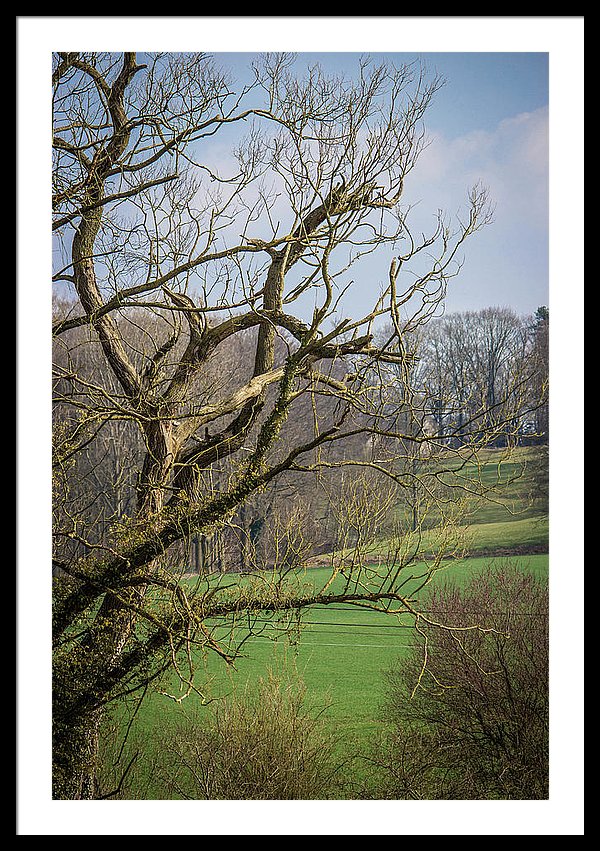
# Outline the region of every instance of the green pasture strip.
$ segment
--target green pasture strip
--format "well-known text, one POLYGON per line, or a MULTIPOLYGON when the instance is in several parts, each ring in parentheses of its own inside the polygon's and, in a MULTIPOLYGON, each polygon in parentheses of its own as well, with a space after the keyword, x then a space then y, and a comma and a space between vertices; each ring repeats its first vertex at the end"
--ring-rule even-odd
MULTIPOLYGON (((535 447, 519 447, 508 452, 504 449, 489 449, 479 452, 477 461, 465 463, 449 454, 443 458, 438 458, 424 463, 422 472, 436 474, 443 483, 454 488, 457 498, 467 496, 467 489, 482 490, 484 494, 479 499, 473 498, 469 522, 480 524, 508 521, 512 518, 521 519, 539 516, 540 511, 530 497, 534 483, 532 464, 540 450, 535 447)), ((426 525, 432 528, 440 523, 441 516, 433 505, 429 510, 426 525)))
MULTIPOLYGON (((525 518, 506 519, 506 513, 501 521, 485 523, 472 522, 461 527, 467 550, 474 554, 493 557, 498 551, 507 556, 509 550, 514 550, 516 556, 521 554, 528 548, 541 552, 547 551, 549 544, 549 524, 547 515, 533 516, 525 518)), ((391 538, 383 538, 369 544, 365 549, 366 558, 373 561, 384 558, 394 549, 395 543, 391 538)), ((425 530, 420 534, 419 547, 421 552, 435 553, 439 545, 439 530, 435 529, 425 530)), ((337 554, 338 557, 351 556, 351 549, 337 554)))
MULTIPOLYGON (((548 515, 513 518, 508 518, 505 512, 502 518, 494 522, 480 523, 476 521, 464 525, 465 541, 468 550, 474 553, 487 552, 492 556, 497 549, 504 552, 510 549, 515 549, 527 547, 548 547, 549 539, 548 515)), ((439 534, 434 530, 423 532, 421 549, 435 551, 439 534)), ((389 541, 381 541, 381 552, 385 551, 385 547, 389 545, 389 541)))
MULTIPOLYGON (((265 677, 269 669, 291 664, 307 686, 308 705, 318 710, 327 705, 325 716, 340 739, 340 753, 350 760, 379 728, 379 709, 384 687, 383 673, 398 657, 407 652, 413 632, 407 626, 410 622, 404 614, 392 615, 346 604, 312 606, 302 613, 302 630, 285 636, 277 616, 259 615, 254 625, 256 633, 243 646, 243 654, 231 669, 214 652, 205 656, 199 653, 196 659, 197 679, 207 698, 221 698, 265 677)), ((200 696, 194 693, 180 703, 155 691, 147 696, 136 716, 131 729, 131 747, 141 748, 150 756, 160 757, 160 733, 191 716, 208 719, 212 706, 203 706, 200 696)), ((433 578, 433 584, 447 581, 462 587, 489 564, 500 567, 507 559, 474 558, 450 563, 433 578)), ((518 558, 521 567, 541 578, 548 577, 548 555, 533 555, 518 558)), ((299 572, 298 581, 321 588, 329 574, 327 567, 299 572)), ((183 693, 175 676, 171 675, 162 682, 161 689, 177 697, 183 693)), ((226 584, 240 577, 222 575, 212 580, 226 584)), ((188 588, 198 581, 191 577, 182 580, 188 588)), ((242 637, 241 626, 236 626, 236 638, 242 637)), ((227 629, 222 629, 221 637, 226 638, 227 629)))
POLYGON ((475 523, 469 526, 467 530, 470 549, 477 552, 488 550, 492 553, 496 550, 507 550, 525 547, 549 547, 549 523, 547 515, 526 518, 481 524, 475 523))

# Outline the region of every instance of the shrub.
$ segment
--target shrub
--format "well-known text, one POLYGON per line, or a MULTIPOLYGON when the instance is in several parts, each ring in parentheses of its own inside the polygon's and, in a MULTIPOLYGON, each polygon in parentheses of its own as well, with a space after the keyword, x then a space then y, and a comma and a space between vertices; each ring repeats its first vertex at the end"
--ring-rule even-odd
POLYGON ((165 784, 172 796, 187 799, 315 799, 329 797, 335 770, 333 766, 334 739, 326 730, 322 712, 311 712, 305 705, 305 687, 299 679, 270 672, 266 678, 260 680, 255 690, 246 689, 239 695, 234 694, 215 702, 211 718, 207 722, 206 715, 193 717, 165 737, 162 743, 163 760, 162 773, 165 784))
POLYGON ((506 562, 474 579, 464 592, 448 585, 434 590, 427 605, 430 622, 419 628, 417 643, 409 656, 397 662, 386 674, 387 690, 382 713, 390 731, 375 758, 382 772, 380 796, 390 798, 469 799, 543 799, 548 797, 549 706, 548 701, 548 593, 546 584, 506 562))

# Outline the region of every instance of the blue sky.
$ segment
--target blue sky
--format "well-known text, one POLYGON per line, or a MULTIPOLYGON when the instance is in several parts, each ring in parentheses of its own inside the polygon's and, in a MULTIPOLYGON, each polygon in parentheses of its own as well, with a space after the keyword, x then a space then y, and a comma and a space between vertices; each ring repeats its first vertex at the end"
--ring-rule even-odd
MULTIPOLYGON (((548 52, 429 52, 384 52, 364 50, 367 55, 400 63, 423 59, 431 70, 439 72, 446 80, 446 85, 429 110, 429 120, 433 126, 441 128, 450 136, 458 136, 475 129, 492 131, 506 117, 547 106, 549 95, 548 52)), ((335 72, 351 73, 361 53, 337 50, 328 52, 302 51, 298 53, 298 67, 318 61, 326 68, 335 72)), ((217 51, 216 55, 238 73, 242 74, 247 66, 250 53, 217 51)))
MULTIPOLYGON (((406 181, 403 203, 414 205, 410 219, 413 232, 432 232, 438 208, 453 218, 466 210, 467 192, 478 181, 487 186, 494 209, 494 222, 467 241, 459 257, 464 264, 459 276, 451 281, 445 301, 445 311, 474 310, 492 306, 509 307, 519 314, 530 314, 549 301, 548 227, 549 129, 549 52, 394 52, 298 51, 295 69, 301 75, 308 66, 318 62, 329 72, 355 77, 361 56, 367 53, 375 62, 385 60, 397 65, 415 61, 423 62, 431 76, 438 74, 446 81, 437 93, 424 119, 429 144, 406 181)), ((387 278, 390 256, 379 251, 365 262, 345 303, 347 311, 353 315, 369 313, 380 286, 387 278)), ((204 142, 200 156, 223 173, 227 173, 230 147, 240 128, 236 125, 204 142)), ((251 63, 257 53, 209 50, 239 85, 252 80, 251 63)), ((312 303, 304 308, 312 314, 312 303)))
MULTIPOLYGON (((459 277, 452 281, 446 300, 446 311, 475 310, 491 306, 512 307, 518 314, 529 314, 549 302, 548 228, 549 128, 549 52, 458 52, 384 53, 367 51, 374 60, 384 59, 398 64, 421 59, 432 73, 438 73, 446 80, 424 119, 430 143, 405 185, 405 201, 418 204, 412 218, 428 231, 438 207, 453 215, 464 209, 468 189, 479 180, 488 187, 495 212, 494 223, 467 242, 463 253, 464 265, 459 277)), ((327 70, 353 75, 361 53, 301 51, 295 64, 300 73, 306 65, 318 62, 327 70)), ((214 57, 238 79, 245 79, 253 53, 216 52, 214 57)), ((382 265, 376 274, 384 280, 387 270, 382 265)))

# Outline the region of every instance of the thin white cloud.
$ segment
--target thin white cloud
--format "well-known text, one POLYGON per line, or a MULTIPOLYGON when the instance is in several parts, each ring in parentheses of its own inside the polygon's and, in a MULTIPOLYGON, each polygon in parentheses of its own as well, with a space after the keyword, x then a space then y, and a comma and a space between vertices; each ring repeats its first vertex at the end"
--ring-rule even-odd
POLYGON ((549 132, 548 109, 544 107, 532 112, 523 113, 503 120, 494 131, 476 130, 450 140, 439 132, 430 133, 429 142, 407 183, 406 199, 412 201, 420 200, 419 207, 425 212, 435 211, 440 207, 453 214, 463 202, 470 186, 479 182, 488 187, 491 200, 496 209, 496 221, 503 226, 546 229, 548 212, 548 146, 549 132))

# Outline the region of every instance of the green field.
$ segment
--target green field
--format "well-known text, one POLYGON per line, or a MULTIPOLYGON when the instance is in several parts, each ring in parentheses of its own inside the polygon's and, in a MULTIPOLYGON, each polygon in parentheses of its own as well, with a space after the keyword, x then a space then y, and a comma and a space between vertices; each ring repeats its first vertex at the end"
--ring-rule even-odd
MULTIPOLYGON (((317 710, 327 705, 326 718, 340 740, 340 756, 351 760, 379 730, 378 714, 384 686, 383 673, 410 646, 411 630, 405 616, 380 613, 345 605, 312 607, 303 617, 301 629, 294 635, 284 635, 276 621, 265 618, 255 626, 263 627, 263 633, 251 636, 233 670, 215 654, 197 659, 198 682, 208 697, 221 697, 256 682, 273 668, 291 665, 305 683, 310 706, 317 710)), ((155 691, 147 696, 136 715, 130 731, 130 748, 143 748, 150 757, 159 733, 191 715, 207 718, 212 706, 205 707, 198 696, 193 694, 179 704, 155 691)), ((490 564, 501 566, 506 559, 475 558, 451 563, 437 574, 433 582, 451 582, 461 586, 490 564)), ((548 555, 519 556, 519 565, 541 577, 548 577, 548 555)), ((303 573, 301 581, 321 585, 327 577, 327 568, 314 568, 303 573)), ((181 692, 174 676, 160 686, 176 697, 181 692)))
MULTIPOLYGON (((316 712, 327 706, 324 717, 340 741, 340 757, 351 761, 380 730, 379 710, 385 686, 383 672, 411 646, 412 620, 401 614, 391 614, 340 604, 313 607, 303 613, 300 626, 291 632, 275 616, 258 615, 250 634, 239 625, 233 635, 227 626, 214 633, 225 648, 250 635, 234 667, 230 667, 214 652, 195 657, 196 683, 206 699, 220 698, 257 683, 273 669, 294 670, 306 686, 308 703, 316 712)), ((495 487, 495 499, 474 500, 471 513, 461 521, 468 558, 442 560, 431 583, 450 582, 462 587, 489 565, 501 566, 508 558, 542 579, 548 577, 548 517, 531 498, 532 482, 530 461, 535 457, 533 449, 519 449, 507 463, 501 451, 488 450, 482 464, 444 473, 450 481, 471 482, 495 487)), ((160 734, 189 717, 208 720, 214 704, 205 705, 195 692, 180 702, 172 699, 183 695, 183 688, 173 672, 148 693, 140 706, 134 702, 118 721, 117 750, 126 728, 129 732, 125 754, 139 750, 149 761, 140 761, 138 770, 142 785, 149 783, 143 796, 154 797, 152 760, 160 764, 160 734)), ((316 558, 311 568, 291 574, 292 581, 320 590, 330 574, 331 555, 316 558)), ((368 564, 385 563, 393 543, 383 535, 361 553, 361 563, 368 564)), ((435 551, 437 534, 435 515, 421 532, 420 552, 435 551)), ((211 575, 209 584, 235 584, 248 581, 235 574, 211 575)), ((415 577, 424 570, 423 564, 407 567, 407 573, 415 577)), ((410 578, 402 593, 409 595, 419 581, 410 578)), ((184 580, 189 591, 199 579, 188 575, 184 580)))
MULTIPOLYGON (((535 447, 520 447, 507 454, 506 450, 488 449, 481 453, 477 463, 460 464, 458 459, 450 457, 443 461, 437 460, 423 470, 439 477, 451 490, 441 491, 439 500, 434 497, 422 508, 424 516, 419 517, 420 550, 425 553, 437 551, 439 544, 439 528, 448 519, 446 498, 450 492, 456 500, 461 500, 461 516, 455 522, 455 534, 460 535, 470 556, 517 555, 548 552, 548 521, 547 506, 532 497, 535 490, 535 464, 538 451, 535 447)), ((394 540, 384 532, 364 548, 364 555, 374 560, 384 558, 394 547, 394 540)), ((411 520, 408 512, 399 505, 395 519, 398 527, 406 532, 411 520)), ((326 564, 331 557, 327 555, 316 558, 316 564, 326 564)))
MULTIPOLYGON (((276 628, 267 629, 265 635, 252 638, 234 672, 228 676, 220 659, 210 660, 206 670, 214 679, 215 686, 226 690, 237 681, 257 678, 282 655, 292 658, 309 691, 319 702, 332 701, 332 710, 337 726, 341 725, 349 737, 362 734, 373 724, 377 714, 382 684, 381 674, 395 658, 405 652, 411 641, 411 622, 403 615, 389 615, 345 605, 313 607, 303 619, 303 626, 295 644, 291 646, 286 639, 276 640, 276 628)), ((462 586, 490 563, 490 559, 478 558, 455 563, 439 573, 433 582, 449 581, 462 586)), ((543 554, 519 558, 523 570, 530 570, 540 577, 547 576, 548 557, 543 554)), ((326 569, 315 569, 313 573, 316 586, 325 581, 326 569)), ((505 560, 496 558, 492 563, 499 565, 505 560)))

